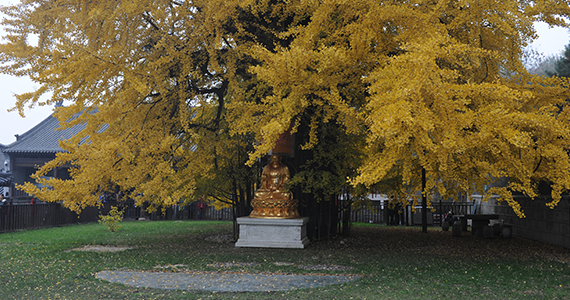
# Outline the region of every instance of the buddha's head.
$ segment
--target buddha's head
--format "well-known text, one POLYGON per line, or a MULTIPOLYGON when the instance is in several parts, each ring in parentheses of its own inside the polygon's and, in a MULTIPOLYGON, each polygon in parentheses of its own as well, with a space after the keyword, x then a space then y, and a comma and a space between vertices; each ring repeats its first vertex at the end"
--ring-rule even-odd
POLYGON ((280 165, 280 159, 281 159, 279 155, 271 155, 270 160, 271 165, 274 167, 276 167, 280 165))

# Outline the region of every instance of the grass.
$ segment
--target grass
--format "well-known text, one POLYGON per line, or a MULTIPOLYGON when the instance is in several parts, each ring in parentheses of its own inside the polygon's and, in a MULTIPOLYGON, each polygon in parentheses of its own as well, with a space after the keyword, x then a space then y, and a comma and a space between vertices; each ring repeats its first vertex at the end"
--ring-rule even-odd
POLYGON ((103 224, 89 224, 0 234, 0 299, 438 299, 570 299, 570 250, 520 238, 504 239, 483 239, 467 234, 455 238, 437 228, 432 228, 425 235, 418 228, 375 226, 354 224, 352 236, 348 238, 313 242, 304 250, 284 249, 235 248, 233 243, 222 243, 204 240, 209 236, 231 233, 231 222, 152 221, 148 222, 123 222, 121 229, 111 234, 103 224), (103 270, 156 270, 155 266, 182 264, 189 270, 251 272, 318 273, 346 273, 346 271, 299 270, 298 265, 332 264, 354 267, 349 273, 365 275, 362 279, 350 283, 319 288, 267 293, 222 293, 136 288, 110 283, 96 279, 94 273, 103 270), (132 246, 137 248, 121 252, 107 253, 65 251, 86 245, 132 246), (215 267, 211 264, 224 262, 256 262, 260 265, 228 268, 215 267), (291 266, 273 264, 277 262, 287 262, 296 264, 291 266))

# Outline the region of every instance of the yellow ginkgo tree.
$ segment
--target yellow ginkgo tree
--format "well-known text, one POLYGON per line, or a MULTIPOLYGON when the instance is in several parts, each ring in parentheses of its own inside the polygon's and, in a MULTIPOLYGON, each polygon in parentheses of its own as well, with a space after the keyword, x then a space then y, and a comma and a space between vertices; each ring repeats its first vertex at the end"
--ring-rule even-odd
MULTIPOLYGON (((23 189, 45 200, 59 201, 76 210, 99 203, 98 194, 110 184, 137 195, 137 204, 150 203, 151 207, 168 206, 201 196, 199 191, 215 191, 215 187, 232 186, 232 174, 254 174, 246 170, 274 147, 279 136, 288 130, 300 137, 302 151, 318 150, 314 157, 337 160, 333 165, 307 160, 324 172, 298 172, 310 179, 331 174, 338 177, 326 183, 382 188, 400 199, 434 191, 446 196, 479 191, 498 178, 509 177, 508 186, 491 188, 486 195, 498 194, 522 217, 522 212, 511 194, 513 190, 535 197, 537 182, 546 181, 553 185, 551 207, 560 200, 560 195, 570 188, 569 129, 567 100, 570 96, 568 79, 531 76, 523 67, 523 49, 535 36, 533 21, 544 21, 552 25, 567 26, 564 20, 570 13, 568 1, 416 0, 407 1, 341 0, 309 1, 249 0, 243 1, 223 0, 136 0, 130 1, 24 0, 19 5, 3 8, 6 39, 0 50, 1 72, 30 78, 40 85, 38 90, 18 96, 17 109, 42 104, 41 95, 52 92, 47 104, 62 100, 72 103, 56 113, 65 126, 87 123, 85 131, 61 145, 66 151, 40 169, 38 175, 65 164, 72 164, 71 179, 42 182, 49 190, 26 184, 23 189), (231 160, 247 169, 237 172, 223 173, 231 160), (231 155, 223 151, 242 146, 252 149, 231 155), (338 143, 322 140, 330 136, 347 139, 338 143), (420 175, 426 172, 426 187, 422 187, 420 175), (336 152, 328 156, 327 147, 336 152)), ((315 185, 304 189, 321 193, 330 186, 293 178, 293 182, 315 185)), ((247 200, 251 195, 251 187, 225 192, 247 200)))
MULTIPOLYGON (((359 169, 358 175, 350 179, 352 184, 371 186, 398 175, 402 184, 393 186, 395 195, 405 192, 411 197, 435 191, 447 198, 459 193, 485 192, 483 188, 502 176, 510 179, 507 186, 489 188, 485 195, 497 194, 512 207, 519 216, 525 215, 511 195, 514 190, 535 198, 539 181, 548 181, 552 186, 552 200, 547 204, 553 208, 570 186, 570 160, 568 154, 570 135, 568 104, 570 83, 567 79, 537 77, 529 74, 522 63, 524 48, 535 36, 533 21, 544 21, 553 25, 568 26, 563 19, 570 11, 567 1, 437 1, 333 1, 311 2, 314 7, 310 23, 290 29, 285 35, 293 39, 291 46, 272 51, 260 46, 253 51, 264 62, 252 69, 260 79, 268 83, 274 92, 261 103, 268 118, 260 121, 258 134, 269 140, 289 122, 295 124, 307 110, 316 111, 320 118, 339 120, 347 133, 365 131, 367 154, 359 169), (425 187, 420 184, 422 171, 427 175, 425 187)), ((262 155, 269 149, 262 146, 251 157, 262 155)))
MULTIPOLYGON (((88 206, 101 205, 99 196, 102 192, 120 190, 134 198, 137 205, 148 204, 150 210, 194 201, 205 196, 218 204, 242 201, 240 206, 246 209, 253 180, 248 174, 254 171, 246 164, 248 147, 252 147, 252 139, 246 134, 235 134, 225 118, 228 102, 245 94, 244 88, 256 81, 247 71, 253 59, 245 50, 256 44, 274 46, 280 24, 295 22, 294 14, 285 5, 274 5, 271 12, 261 3, 250 5, 243 1, 183 1, 161 0, 124 1, 24 0, 18 5, 2 8, 6 31, 5 42, 0 48, 1 72, 17 76, 28 76, 40 86, 37 90, 17 96, 16 107, 21 113, 26 106, 45 105, 64 100, 67 105, 58 109, 56 115, 64 128, 85 123, 86 128, 70 140, 60 142, 64 151, 36 172, 36 178, 46 189, 30 183, 23 184, 24 190, 46 201, 62 201, 65 206, 78 211, 88 206), (70 179, 46 178, 40 177, 56 166, 71 166, 70 179), (277 24, 258 29, 257 35, 250 34, 248 27, 260 27, 270 19, 277 24), (47 93, 51 93, 48 99, 40 98, 47 93)), ((246 91, 249 98, 255 97, 256 92, 246 91)))

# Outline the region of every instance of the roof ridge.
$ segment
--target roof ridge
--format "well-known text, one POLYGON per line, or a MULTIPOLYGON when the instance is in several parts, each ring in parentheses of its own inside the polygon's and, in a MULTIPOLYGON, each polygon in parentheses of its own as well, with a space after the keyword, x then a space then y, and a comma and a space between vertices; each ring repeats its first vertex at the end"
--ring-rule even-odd
POLYGON ((57 130, 62 127, 59 119, 52 113, 47 117, 29 130, 22 134, 17 136, 17 140, 7 146, 3 150, 4 153, 24 152, 47 153, 55 153, 64 151, 59 145, 59 141, 68 139, 74 136, 85 128, 86 124, 78 124, 68 128, 57 130))
POLYGON ((55 118, 53 113, 51 113, 51 114, 31 128, 25 132, 21 134, 15 134, 17 140, 11 143, 6 146, 7 148, 12 146, 12 145, 17 143, 28 136, 30 136, 37 132, 38 128, 42 128, 42 124, 43 125, 49 121, 51 121, 51 118, 55 118))

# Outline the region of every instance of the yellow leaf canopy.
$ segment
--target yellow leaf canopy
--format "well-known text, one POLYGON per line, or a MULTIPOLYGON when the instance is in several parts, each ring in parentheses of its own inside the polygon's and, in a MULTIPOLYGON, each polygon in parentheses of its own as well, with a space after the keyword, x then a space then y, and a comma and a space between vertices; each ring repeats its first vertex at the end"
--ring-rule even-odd
POLYGON ((139 203, 146 201, 159 205, 170 205, 193 196, 199 178, 212 178, 217 174, 220 149, 243 144, 232 137, 250 135, 260 142, 249 154, 249 164, 269 152, 282 132, 308 127, 308 139, 301 147, 311 149, 319 144, 319 129, 334 123, 347 135, 365 139, 365 159, 358 164, 358 175, 349 179, 351 184, 371 186, 397 175, 401 182, 396 189, 414 196, 419 190, 419 169, 428 171, 428 190, 449 196, 461 192, 474 193, 501 176, 510 178, 508 186, 491 188, 487 194, 497 193, 522 215, 512 196, 512 190, 535 197, 537 181, 552 182, 552 207, 570 187, 568 106, 570 82, 564 78, 546 78, 529 75, 522 63, 523 49, 535 36, 532 22, 541 21, 565 27, 570 8, 567 1, 421 0, 404 1, 344 0, 307 1, 147 0, 123 1, 25 0, 20 5, 2 8, 8 28, 5 44, 0 46, 3 73, 30 77, 41 86, 37 91, 18 96, 17 109, 42 103, 40 95, 51 92, 47 105, 64 99, 73 103, 57 114, 69 126, 84 122, 89 125, 79 136, 61 145, 68 151, 44 167, 39 173, 67 163, 74 165, 72 180, 50 180, 51 190, 40 190, 30 184, 25 189, 46 199, 62 200, 75 210, 99 203, 96 195, 106 181, 140 194, 139 203))

